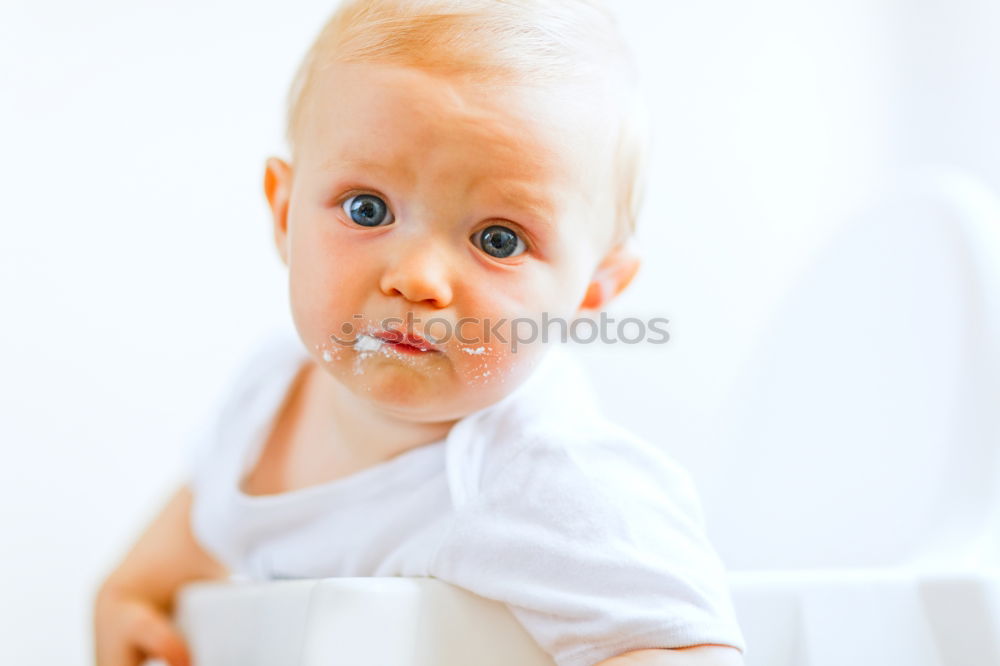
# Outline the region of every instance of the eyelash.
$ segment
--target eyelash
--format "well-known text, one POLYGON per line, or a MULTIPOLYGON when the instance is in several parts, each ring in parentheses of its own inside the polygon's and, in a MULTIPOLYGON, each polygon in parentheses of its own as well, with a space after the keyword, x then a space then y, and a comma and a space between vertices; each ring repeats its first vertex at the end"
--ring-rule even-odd
MULTIPOLYGON (((532 236, 516 223, 505 220, 501 223, 497 222, 490 222, 484 225, 471 234, 469 239, 476 238, 484 231, 493 226, 501 226, 509 229, 516 234, 525 247, 521 254, 506 258, 490 256, 478 245, 474 244, 477 250, 489 256, 494 260, 515 259, 534 252, 535 245, 532 236)), ((390 226, 396 221, 392 206, 388 203, 388 198, 376 191, 364 190, 351 190, 337 200, 336 206, 350 219, 349 213, 344 210, 344 206, 351 198, 363 195, 376 196, 384 202, 393 220, 391 224, 368 227, 362 225, 354 224, 353 226, 363 229, 368 228, 375 229, 390 226)))

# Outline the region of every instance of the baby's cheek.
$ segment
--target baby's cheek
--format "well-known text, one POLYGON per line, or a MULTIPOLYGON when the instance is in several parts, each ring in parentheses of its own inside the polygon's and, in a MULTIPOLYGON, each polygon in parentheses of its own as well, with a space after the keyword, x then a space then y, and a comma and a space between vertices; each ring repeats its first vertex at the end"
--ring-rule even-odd
POLYGON ((504 382, 511 366, 500 345, 480 343, 478 344, 458 344, 455 361, 458 376, 466 385, 478 385, 500 383, 504 382))
MULTIPOLYGON (((524 285, 509 280, 502 284, 479 283, 475 293, 465 292, 462 299, 464 317, 455 322, 449 346, 457 374, 466 385, 495 385, 499 387, 509 383, 516 383, 531 365, 535 347, 540 340, 538 295, 519 293, 524 285)), ((444 328, 429 328, 432 334, 448 333, 444 328)))
POLYGON ((530 326, 522 326, 515 322, 500 321, 478 326, 468 325, 463 328, 461 337, 456 336, 452 350, 454 365, 459 378, 467 385, 474 386, 516 384, 531 370, 540 351, 540 336, 532 334, 530 326))

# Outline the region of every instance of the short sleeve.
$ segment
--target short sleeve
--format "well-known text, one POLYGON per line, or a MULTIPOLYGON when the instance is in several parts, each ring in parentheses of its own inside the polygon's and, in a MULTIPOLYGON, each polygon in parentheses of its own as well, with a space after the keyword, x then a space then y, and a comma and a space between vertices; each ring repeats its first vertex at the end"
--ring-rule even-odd
POLYGON ((612 425, 561 437, 537 434, 503 455, 486 460, 479 494, 457 510, 456 518, 432 564, 431 575, 504 604, 559 666, 588 666, 627 651, 646 648, 676 648, 704 644, 729 645, 744 651, 743 637, 734 612, 723 565, 706 538, 701 508, 691 476, 668 456, 638 436, 612 425))

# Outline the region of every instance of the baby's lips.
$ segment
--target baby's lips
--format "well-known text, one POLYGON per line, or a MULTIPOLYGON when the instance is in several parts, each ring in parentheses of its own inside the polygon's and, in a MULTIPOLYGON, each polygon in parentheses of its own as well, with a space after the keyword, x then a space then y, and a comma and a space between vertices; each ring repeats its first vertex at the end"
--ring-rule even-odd
POLYGON ((394 330, 386 330, 384 331, 375 331, 374 336, 385 341, 394 343, 401 342, 404 340, 403 334, 394 330))
POLYGON ((387 342, 405 344, 419 349, 431 351, 442 351, 441 347, 433 343, 417 334, 397 329, 383 329, 372 332, 373 336, 387 342))

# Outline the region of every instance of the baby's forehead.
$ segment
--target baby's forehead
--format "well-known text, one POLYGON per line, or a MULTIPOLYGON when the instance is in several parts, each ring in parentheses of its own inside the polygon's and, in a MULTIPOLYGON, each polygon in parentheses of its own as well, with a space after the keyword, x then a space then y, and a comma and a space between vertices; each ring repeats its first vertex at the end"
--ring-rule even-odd
POLYGON ((344 62, 331 65, 315 81, 311 99, 327 113, 355 98, 390 106, 400 116, 424 115, 426 119, 456 121, 465 119, 483 124, 545 126, 551 131, 568 131, 569 127, 587 122, 596 127, 608 125, 608 113, 615 104, 613 95, 600 83, 572 82, 568 81, 558 85, 530 80, 484 79, 466 72, 452 73, 381 62, 344 62))
POLYGON ((535 86, 530 84, 488 82, 409 67, 374 63, 337 63, 317 83, 312 95, 312 113, 301 143, 332 153, 358 158, 366 154, 424 151, 426 159, 472 147, 483 150, 482 159, 491 159, 522 171, 538 171, 548 164, 570 161, 561 166, 574 170, 593 161, 594 165, 609 163, 613 143, 606 112, 601 111, 596 97, 574 87, 535 86))

